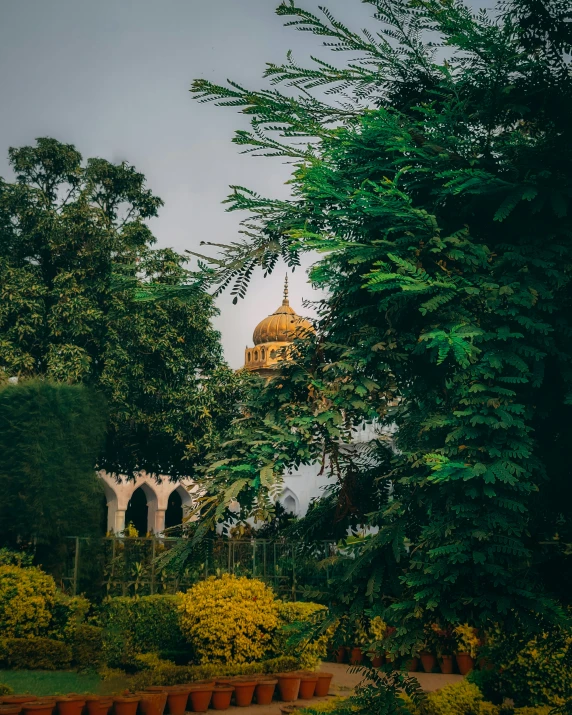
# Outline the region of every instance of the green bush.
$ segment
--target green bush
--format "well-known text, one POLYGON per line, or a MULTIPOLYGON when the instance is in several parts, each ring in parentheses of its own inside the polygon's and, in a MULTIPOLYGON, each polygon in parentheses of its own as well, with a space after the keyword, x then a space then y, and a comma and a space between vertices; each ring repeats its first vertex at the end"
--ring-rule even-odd
POLYGON ((181 601, 180 596, 168 595, 153 595, 141 597, 116 597, 106 599, 101 606, 99 613, 100 624, 103 628, 103 654, 106 663, 112 667, 121 667, 133 665, 137 654, 150 652, 169 653, 189 652, 189 648, 182 636, 179 624, 179 608, 181 601))
POLYGON ((178 666, 167 664, 163 664, 139 673, 132 679, 131 687, 136 690, 155 685, 176 685, 216 677, 239 675, 248 675, 258 673, 271 674, 296 670, 300 668, 300 661, 288 656, 284 656, 254 663, 237 664, 233 665, 217 664, 212 664, 189 666, 178 666))
POLYGON ((559 705, 572 695, 572 672, 566 662, 567 653, 572 646, 572 636, 561 629, 554 629, 553 632, 541 634, 528 641, 521 641, 518 635, 497 632, 490 636, 486 653, 487 657, 495 666, 494 670, 473 671, 468 678, 479 687, 487 700, 500 703, 506 698, 513 700, 517 708, 550 705, 559 705))
POLYGON ((28 567, 24 568, 14 565, 0 565, 0 632, 4 638, 21 638, 41 636, 45 635, 49 627, 56 598, 56 587, 54 579, 36 567, 28 567))
POLYGON ((0 684, 0 696, 7 695, 9 695, 13 693, 13 689, 9 686, 5 684, 1 683, 0 684))
POLYGON ((307 669, 315 668, 327 655, 328 635, 323 634, 317 638, 311 638, 308 630, 327 609, 324 605, 300 601, 298 602, 278 602, 278 613, 281 626, 277 631, 272 642, 272 651, 277 655, 288 655, 299 659, 302 668, 307 669))
POLYGON ((69 596, 59 591, 58 590, 52 610, 52 618, 49 629, 48 636, 60 640, 67 640, 71 638, 74 630, 80 625, 84 624, 91 606, 89 600, 81 596, 69 596))
POLYGON ((70 635, 69 644, 71 648, 73 665, 80 669, 97 668, 103 661, 103 629, 96 626, 85 624, 79 624, 73 630, 70 635))
POLYGON ((65 643, 53 639, 41 638, 1 638, 0 643, 0 667, 15 669, 42 670, 57 670, 69 668, 72 660, 72 649, 65 643))

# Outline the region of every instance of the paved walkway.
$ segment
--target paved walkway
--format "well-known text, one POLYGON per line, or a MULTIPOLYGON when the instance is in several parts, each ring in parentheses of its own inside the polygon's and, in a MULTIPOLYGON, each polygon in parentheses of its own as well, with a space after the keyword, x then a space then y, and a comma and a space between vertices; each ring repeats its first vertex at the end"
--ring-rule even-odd
MULTIPOLYGON (((310 701, 297 700, 296 705, 300 707, 309 707, 319 701, 327 700, 335 695, 347 697, 360 682, 361 678, 360 673, 350 673, 348 665, 332 663, 323 663, 321 669, 326 672, 331 672, 334 676, 330 690, 330 695, 325 698, 314 698, 310 701)), ((430 692, 441 688, 448 684, 458 682, 464 678, 460 675, 445 675, 433 673, 415 673, 411 675, 415 675, 424 691, 430 692)), ((249 707, 237 709, 232 708, 229 713, 234 710, 241 715, 281 715, 281 706, 286 704, 275 702, 270 705, 264 706, 253 705, 249 707)))

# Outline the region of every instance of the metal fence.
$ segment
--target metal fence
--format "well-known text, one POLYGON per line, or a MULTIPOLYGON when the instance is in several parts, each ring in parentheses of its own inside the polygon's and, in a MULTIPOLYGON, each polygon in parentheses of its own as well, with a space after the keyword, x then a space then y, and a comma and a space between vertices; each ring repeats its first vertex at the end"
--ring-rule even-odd
POLYGON ((183 542, 180 538, 151 537, 143 538, 112 537, 100 538, 73 537, 68 540, 61 586, 67 592, 75 595, 84 593, 91 599, 122 595, 127 596, 184 591, 198 581, 213 575, 219 576, 225 573, 258 578, 272 585, 279 595, 295 600, 308 591, 322 591, 329 580, 329 563, 336 550, 335 544, 331 542, 304 544, 256 539, 248 540, 213 539, 204 541, 196 551, 170 564, 167 558, 169 551, 183 542))

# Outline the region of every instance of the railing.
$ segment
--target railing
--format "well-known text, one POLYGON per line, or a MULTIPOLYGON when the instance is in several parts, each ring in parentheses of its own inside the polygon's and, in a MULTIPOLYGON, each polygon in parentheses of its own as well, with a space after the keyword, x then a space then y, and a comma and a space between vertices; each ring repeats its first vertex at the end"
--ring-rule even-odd
POLYGON ((135 538, 118 537, 94 538, 71 537, 68 542, 64 574, 61 578, 61 586, 67 592, 74 595, 84 593, 92 599, 121 595, 127 596, 184 591, 198 581, 213 575, 228 573, 258 578, 270 584, 282 596, 295 600, 307 589, 323 590, 329 578, 329 559, 337 552, 333 542, 321 542, 306 544, 258 539, 244 540, 213 539, 204 541, 196 552, 187 556, 183 564, 161 566, 168 551, 181 543, 184 539, 155 537, 135 538))

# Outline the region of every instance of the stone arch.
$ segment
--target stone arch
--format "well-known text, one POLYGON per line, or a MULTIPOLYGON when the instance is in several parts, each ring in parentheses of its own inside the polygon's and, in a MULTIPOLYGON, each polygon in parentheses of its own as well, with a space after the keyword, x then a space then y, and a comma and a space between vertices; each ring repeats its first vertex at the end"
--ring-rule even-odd
POLYGON ((266 356, 265 350, 263 347, 261 350, 261 360, 264 361, 265 359, 265 354, 266 356))
POLYGON ((247 361, 250 363, 252 360, 252 353, 249 351, 247 355, 247 361))
POLYGON ((111 483, 106 480, 102 480, 107 508, 107 532, 112 533, 117 533, 123 530, 125 527, 124 519, 125 511, 119 509, 119 500, 116 491, 113 487, 113 483, 111 483))
POLYGON ((145 481, 139 484, 134 483, 132 492, 129 499, 125 513, 125 523, 126 527, 131 521, 139 532, 139 536, 144 537, 147 533, 155 531, 155 516, 157 512, 158 504, 157 494, 148 482, 145 481))
POLYGON ((254 355, 254 361, 257 362, 259 358, 259 355, 258 350, 255 350, 254 355))
MULTIPOLYGON (((183 485, 179 484, 171 492, 168 497, 167 507, 165 513, 165 529, 172 528, 181 524, 185 515, 185 511, 192 505, 192 499, 188 491, 183 485)), ((174 532, 167 535, 176 535, 174 532)))

